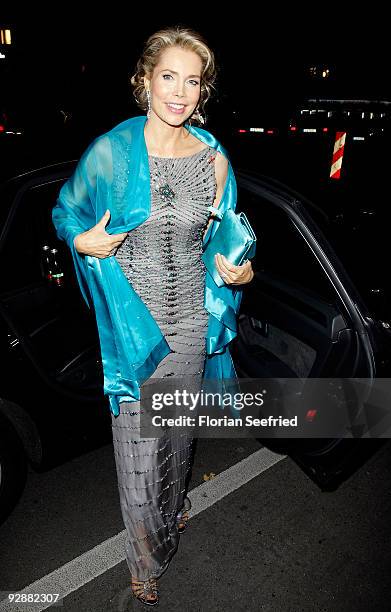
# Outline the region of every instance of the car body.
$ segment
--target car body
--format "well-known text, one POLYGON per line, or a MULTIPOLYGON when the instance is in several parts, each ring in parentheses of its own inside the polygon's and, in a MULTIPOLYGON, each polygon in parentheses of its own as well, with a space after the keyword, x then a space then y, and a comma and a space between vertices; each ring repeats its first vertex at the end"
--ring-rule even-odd
MULTIPOLYGON (((3 374, 0 392, 0 520, 4 520, 16 503, 23 489, 27 467, 41 471, 99 444, 109 442, 111 433, 108 399, 103 396, 103 374, 98 335, 94 313, 88 309, 79 290, 69 247, 57 238, 51 215, 59 190, 76 167, 76 159, 25 172, 3 183, 0 194, 0 260, 1 264, 0 325, 3 374), (58 285, 46 277, 42 264, 42 248, 45 244, 57 248, 64 284, 58 285)), ((388 374, 391 355, 391 336, 379 304, 371 302, 362 287, 357 288, 339 258, 344 256, 333 236, 343 233, 340 216, 331 221, 320 209, 281 183, 239 168, 235 171, 238 187, 238 210, 244 210, 259 238, 254 266, 256 277, 245 287, 238 325, 238 335, 232 343, 232 353, 239 376, 363 377, 372 380, 380 372, 388 374), (296 371, 289 362, 301 346, 303 363, 308 367, 296 371), (278 340, 274 348, 267 339, 271 329, 278 340)), ((363 456, 363 442, 366 449, 372 448, 371 440, 346 439, 342 431, 338 438, 317 440, 264 440, 278 451, 289 453, 322 488, 334 487, 349 474, 355 459, 363 456)))
POLYGON ((0 519, 5 517, 12 503, 21 493, 27 462, 36 470, 44 470, 101 442, 110 440, 106 425, 109 413, 102 391, 103 378, 95 319, 82 299, 73 270, 71 254, 66 245, 57 239, 51 217, 51 210, 54 205, 59 187, 68 178, 75 164, 71 162, 28 172, 4 183, 1 190, 1 221, 0 255, 2 274, 0 309, 1 348, 3 369, 0 397, 1 438, 0 453, 2 466, 0 488, 0 519), (64 274, 64 287, 53 286, 42 276, 41 247, 47 244, 58 247, 64 274), (24 459, 17 464, 14 456, 17 442, 24 459), (9 455, 10 446, 13 450, 12 459, 9 455))
MULTIPOLYGON (((238 168, 238 203, 249 219, 257 236, 257 254, 253 264, 257 274, 244 293, 239 319, 239 332, 232 351, 240 376, 258 378, 350 380, 360 380, 366 384, 368 395, 351 403, 352 411, 347 422, 342 423, 339 437, 312 439, 277 439, 271 448, 287 451, 323 488, 333 487, 337 478, 343 478, 349 461, 382 443, 379 439, 360 439, 359 430, 365 431, 372 417, 364 405, 378 379, 389 379, 391 347, 390 294, 380 255, 388 225, 384 222, 387 214, 381 206, 358 210, 330 208, 331 215, 299 193, 276 180, 238 168)), ((313 408, 320 410, 322 403, 318 397, 313 408)), ((389 409, 384 424, 389 425, 389 409)), ((321 409, 331 411, 331 404, 321 409)))

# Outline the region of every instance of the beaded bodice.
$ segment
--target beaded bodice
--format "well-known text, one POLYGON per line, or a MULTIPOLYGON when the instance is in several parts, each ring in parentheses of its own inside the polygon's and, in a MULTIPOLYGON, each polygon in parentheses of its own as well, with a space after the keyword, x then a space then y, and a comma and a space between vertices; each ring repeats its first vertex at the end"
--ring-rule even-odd
POLYGON ((214 163, 216 150, 209 146, 190 156, 175 158, 163 158, 149 155, 149 161, 151 181, 151 214, 144 223, 132 230, 116 252, 116 257, 128 279, 157 319, 161 320, 166 318, 167 322, 175 322, 177 316, 186 316, 193 312, 195 307, 203 304, 205 267, 201 259, 203 234, 206 228, 209 216, 208 207, 213 204, 217 187, 215 178, 214 163))

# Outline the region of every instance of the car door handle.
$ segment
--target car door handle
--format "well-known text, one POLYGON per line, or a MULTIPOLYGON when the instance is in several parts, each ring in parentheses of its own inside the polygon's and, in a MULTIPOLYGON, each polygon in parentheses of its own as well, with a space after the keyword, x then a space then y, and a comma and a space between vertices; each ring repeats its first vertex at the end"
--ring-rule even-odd
POLYGON ((269 327, 268 322, 264 321, 260 321, 254 318, 255 317, 250 317, 250 323, 253 330, 264 337, 268 337, 269 333, 269 327))

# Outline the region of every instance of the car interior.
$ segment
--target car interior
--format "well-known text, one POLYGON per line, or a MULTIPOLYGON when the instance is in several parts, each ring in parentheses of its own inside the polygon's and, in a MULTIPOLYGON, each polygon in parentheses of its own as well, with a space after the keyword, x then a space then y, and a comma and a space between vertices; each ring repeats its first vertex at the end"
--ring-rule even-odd
MULTIPOLYGON (((257 236, 257 251, 252 263, 255 274, 253 281, 244 288, 238 324, 238 333, 232 344, 231 352, 239 378, 251 378, 279 379, 283 389, 290 379, 362 377, 369 376, 366 360, 359 337, 344 309, 335 289, 318 260, 294 223, 287 207, 276 205, 275 198, 269 198, 266 191, 258 195, 239 185, 237 211, 245 212, 257 236)), ((332 410, 330 404, 326 410, 332 410)))
POLYGON ((98 339, 95 318, 82 298, 74 271, 71 252, 65 242, 57 238, 50 214, 65 178, 34 181, 19 190, 4 226, 1 239, 2 280, 0 298, 0 308, 9 328, 20 341, 41 376, 60 389, 88 397, 101 396, 100 383, 102 376, 98 339), (57 258, 63 276, 61 286, 46 277, 42 248, 45 244, 58 249, 57 258))

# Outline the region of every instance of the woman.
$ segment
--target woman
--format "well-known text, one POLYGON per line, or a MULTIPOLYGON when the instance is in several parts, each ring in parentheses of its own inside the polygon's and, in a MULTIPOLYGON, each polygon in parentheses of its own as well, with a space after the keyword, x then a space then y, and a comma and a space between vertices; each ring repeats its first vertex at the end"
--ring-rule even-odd
POLYGON ((209 219, 208 206, 212 205, 223 210, 236 205, 236 183, 224 149, 211 133, 191 125, 192 119, 204 124, 201 110, 209 97, 216 74, 214 55, 200 34, 188 28, 170 27, 155 33, 148 38, 131 81, 137 103, 148 115, 124 122, 92 143, 81 159, 74 175, 61 190, 53 216, 58 236, 68 242, 72 252, 80 286, 88 305, 93 301, 99 329, 105 378, 105 392, 110 399, 114 449, 122 514, 127 532, 125 547, 133 594, 146 605, 158 604, 157 579, 163 574, 178 546, 180 533, 184 531, 191 504, 185 493, 191 466, 192 438, 169 432, 157 438, 140 438, 140 382, 144 393, 153 382, 151 378, 188 377, 201 385, 202 376, 226 378, 236 376, 227 345, 236 334, 235 317, 242 297, 238 286, 252 281, 251 261, 237 267, 218 255, 215 264, 226 284, 218 288, 200 260, 205 239, 213 234, 213 216, 209 219), (110 235, 106 230, 109 219, 113 224, 110 235))

